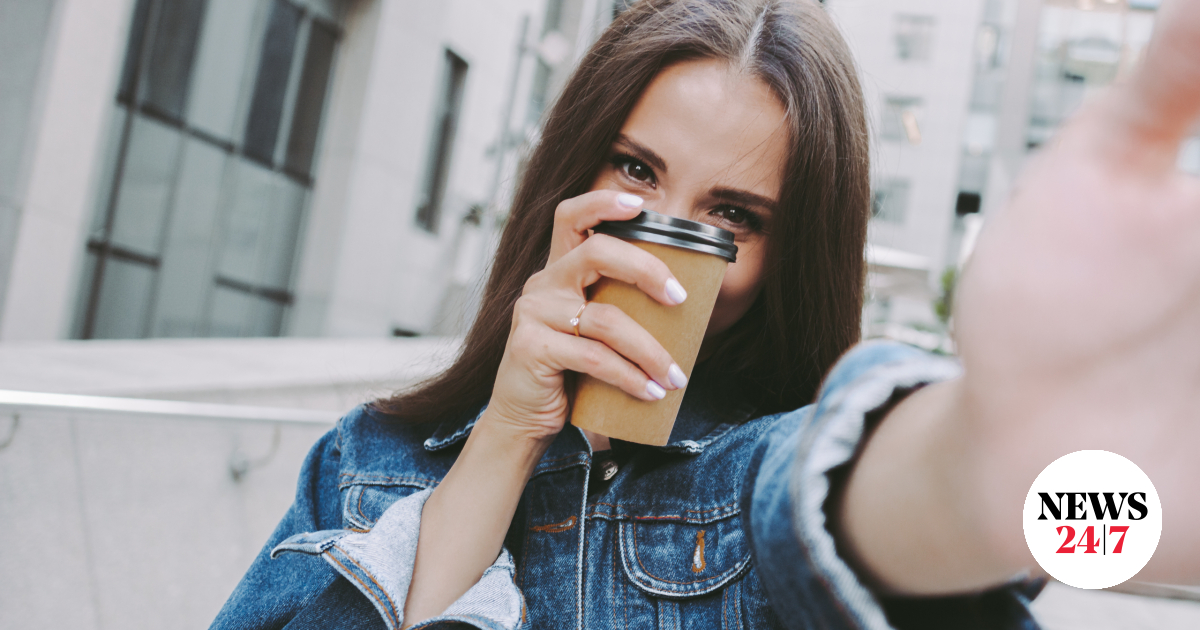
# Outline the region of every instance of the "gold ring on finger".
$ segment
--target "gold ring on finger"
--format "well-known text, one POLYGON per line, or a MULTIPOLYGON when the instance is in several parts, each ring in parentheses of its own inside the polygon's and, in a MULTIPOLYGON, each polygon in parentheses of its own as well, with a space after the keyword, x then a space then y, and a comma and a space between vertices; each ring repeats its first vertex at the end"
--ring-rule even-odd
POLYGON ((570 325, 572 326, 576 337, 580 337, 579 326, 581 319, 580 319, 589 302, 585 300, 573 318, 569 320, 570 325))

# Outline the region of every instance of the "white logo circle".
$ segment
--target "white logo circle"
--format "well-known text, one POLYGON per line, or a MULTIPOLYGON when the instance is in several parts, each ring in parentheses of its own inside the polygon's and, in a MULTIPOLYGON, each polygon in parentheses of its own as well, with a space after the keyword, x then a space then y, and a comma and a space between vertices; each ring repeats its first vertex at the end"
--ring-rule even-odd
POLYGON ((1026 498, 1023 513, 1024 533, 1029 548, 1039 565, 1058 581, 1082 589, 1100 589, 1117 585, 1136 575, 1151 558, 1159 541, 1162 525, 1162 511, 1157 491, 1148 477, 1135 463, 1109 451, 1088 450, 1074 452, 1051 463, 1035 480, 1026 498))

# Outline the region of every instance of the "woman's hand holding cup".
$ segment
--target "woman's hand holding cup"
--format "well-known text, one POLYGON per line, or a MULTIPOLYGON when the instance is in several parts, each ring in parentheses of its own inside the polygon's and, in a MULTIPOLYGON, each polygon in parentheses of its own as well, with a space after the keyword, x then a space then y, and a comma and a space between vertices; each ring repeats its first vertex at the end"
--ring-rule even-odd
POLYGON ((587 288, 603 277, 634 285, 657 302, 670 306, 681 304, 688 295, 665 264, 653 255, 629 243, 601 234, 589 235, 589 230, 603 221, 620 221, 634 218, 641 212, 642 198, 604 189, 561 202, 556 210, 551 249, 546 268, 530 278, 515 305, 510 333, 486 415, 490 421, 542 441, 550 441, 564 426, 570 407, 563 373, 571 371, 588 374, 642 400, 662 400, 667 391, 683 387, 687 380, 677 363, 654 337, 616 306, 593 302, 580 312, 587 299, 587 288), (578 326, 570 323, 578 315, 578 326))

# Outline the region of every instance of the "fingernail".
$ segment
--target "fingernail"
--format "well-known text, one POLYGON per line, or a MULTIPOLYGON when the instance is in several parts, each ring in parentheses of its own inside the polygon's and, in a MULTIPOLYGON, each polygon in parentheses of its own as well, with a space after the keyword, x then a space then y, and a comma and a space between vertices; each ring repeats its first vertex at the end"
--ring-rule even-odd
POLYGON ((617 200, 620 205, 631 208, 637 208, 643 206, 644 200, 640 197, 626 193, 622 193, 618 195, 617 200))
POLYGON ((646 387, 646 391, 648 395, 657 400, 663 399, 666 395, 665 389, 657 383, 651 380, 648 383, 646 387))
POLYGON ((688 381, 687 377, 678 365, 672 364, 669 369, 668 373, 669 379, 673 386, 682 389, 687 385, 688 381))
POLYGON ((665 290, 669 298, 676 304, 681 304, 687 299, 687 292, 678 281, 672 278, 665 283, 665 290))

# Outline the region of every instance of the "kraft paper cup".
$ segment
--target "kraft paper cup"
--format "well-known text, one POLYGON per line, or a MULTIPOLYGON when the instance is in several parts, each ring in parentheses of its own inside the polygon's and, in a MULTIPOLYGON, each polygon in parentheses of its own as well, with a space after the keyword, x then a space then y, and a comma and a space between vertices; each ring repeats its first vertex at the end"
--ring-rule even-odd
MULTIPOLYGON (((737 251, 731 232, 699 223, 666 217, 652 212, 645 212, 631 221, 602 223, 594 231, 622 238, 651 253, 663 261, 689 294, 684 304, 666 307, 632 285, 604 277, 590 288, 589 301, 616 305, 658 340, 684 372, 690 378, 728 263, 733 262, 737 251)), ((576 426, 612 438, 649 445, 667 445, 686 388, 670 391, 662 401, 646 401, 636 398, 613 386, 585 374, 580 374, 577 382, 571 421, 576 426)))

